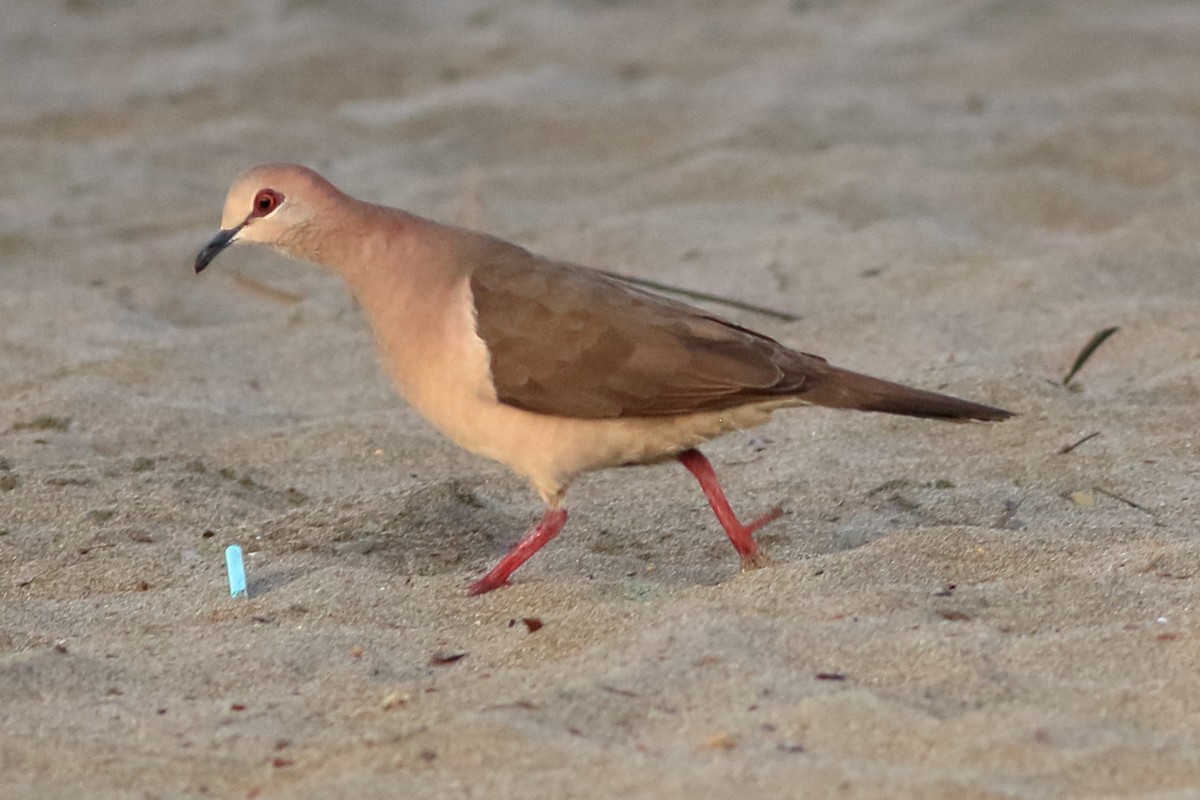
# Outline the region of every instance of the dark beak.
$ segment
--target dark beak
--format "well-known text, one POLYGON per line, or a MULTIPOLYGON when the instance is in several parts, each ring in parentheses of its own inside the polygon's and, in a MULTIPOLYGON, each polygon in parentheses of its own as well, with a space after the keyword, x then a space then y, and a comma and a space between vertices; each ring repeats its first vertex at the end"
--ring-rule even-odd
POLYGON ((229 245, 243 226, 239 225, 233 228, 221 230, 198 254, 195 261, 195 270, 197 274, 204 270, 219 253, 229 245))

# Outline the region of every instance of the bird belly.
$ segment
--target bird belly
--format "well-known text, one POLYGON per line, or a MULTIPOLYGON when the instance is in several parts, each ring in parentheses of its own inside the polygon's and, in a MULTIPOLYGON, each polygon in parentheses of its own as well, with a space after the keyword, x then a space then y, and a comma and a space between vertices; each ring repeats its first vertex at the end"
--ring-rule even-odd
POLYGON ((441 394, 442 401, 433 407, 418 404, 416 409, 446 436, 468 451, 496 460, 527 478, 548 504, 556 505, 572 480, 582 473, 616 466, 655 463, 726 432, 762 424, 782 402, 762 403, 718 413, 711 412, 668 417, 647 418, 585 419, 552 416, 522 410, 474 393, 463 392, 453 396, 441 394))

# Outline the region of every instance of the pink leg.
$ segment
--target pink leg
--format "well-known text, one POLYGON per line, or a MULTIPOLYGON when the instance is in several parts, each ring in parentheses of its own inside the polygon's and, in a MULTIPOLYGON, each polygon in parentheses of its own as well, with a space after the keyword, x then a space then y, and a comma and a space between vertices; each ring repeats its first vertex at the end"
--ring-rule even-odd
POLYGON ((468 595, 479 595, 493 590, 506 584, 508 577, 536 552, 559 533, 567 522, 568 512, 562 508, 547 508, 541 521, 521 538, 497 564, 482 578, 469 586, 468 595))
POLYGON ((779 517, 782 513, 782 508, 774 507, 765 514, 747 525, 740 523, 726 499, 712 465, 700 451, 694 448, 680 452, 677 458, 697 479, 712 509, 742 560, 743 568, 751 569, 765 566, 767 560, 753 540, 753 533, 763 525, 779 517))

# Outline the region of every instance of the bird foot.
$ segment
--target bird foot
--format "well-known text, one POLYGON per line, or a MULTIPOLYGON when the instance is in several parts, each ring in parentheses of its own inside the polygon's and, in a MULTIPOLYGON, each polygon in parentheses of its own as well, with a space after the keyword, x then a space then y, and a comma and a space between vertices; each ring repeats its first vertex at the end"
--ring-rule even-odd
POLYGON ((697 449, 689 449, 678 454, 677 458, 697 479, 713 511, 741 560, 743 569, 756 569, 767 565, 770 561, 760 550, 752 537, 755 531, 782 515, 782 509, 776 505, 761 516, 747 524, 741 524, 724 495, 714 470, 706 458, 697 449))
POLYGON ((466 591, 469 596, 477 596, 509 584, 506 578, 495 579, 491 577, 491 572, 482 578, 472 583, 468 586, 466 591))
POLYGON ((509 576, 539 549, 558 534, 566 523, 569 514, 564 508, 547 508, 541 521, 521 538, 500 561, 499 563, 480 579, 469 586, 466 592, 472 596, 477 596, 507 585, 509 576))
POLYGON ((731 532, 730 537, 731 541, 749 543, 749 550, 745 552, 739 551, 743 570, 759 569, 768 565, 773 561, 765 555, 753 540, 753 533, 766 524, 780 517, 783 512, 781 507, 774 506, 761 516, 747 524, 739 526, 736 537, 731 532))

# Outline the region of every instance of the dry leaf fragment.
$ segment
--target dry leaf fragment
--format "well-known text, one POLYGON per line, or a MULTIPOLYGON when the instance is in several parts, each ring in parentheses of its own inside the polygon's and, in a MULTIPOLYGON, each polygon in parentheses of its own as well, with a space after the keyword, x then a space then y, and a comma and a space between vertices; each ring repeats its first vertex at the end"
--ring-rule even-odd
POLYGON ((452 664, 464 658, 467 654, 466 652, 454 653, 435 652, 431 657, 429 663, 435 666, 443 666, 452 664))
POLYGON ((1081 490, 1069 493, 1068 498, 1077 505, 1083 507, 1093 507, 1096 503, 1096 499, 1093 493, 1081 490))
POLYGON ((727 733, 719 733, 711 736, 704 742, 704 749, 713 750, 731 750, 737 748, 737 741, 733 736, 727 733))

